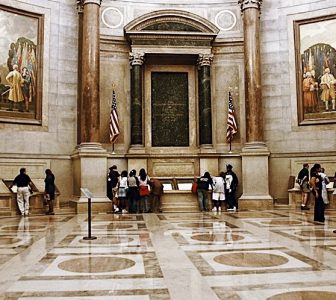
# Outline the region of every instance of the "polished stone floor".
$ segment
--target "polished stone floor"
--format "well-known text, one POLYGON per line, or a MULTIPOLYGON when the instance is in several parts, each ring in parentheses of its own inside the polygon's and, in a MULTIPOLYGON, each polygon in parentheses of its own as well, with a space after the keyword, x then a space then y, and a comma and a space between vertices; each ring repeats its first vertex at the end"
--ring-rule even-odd
POLYGON ((93 215, 91 235, 98 238, 94 240, 82 239, 89 235, 87 215, 68 215, 16 217, 0 219, 0 299, 50 300, 83 299, 104 300, 108 299, 125 300, 176 299, 180 300, 203 299, 268 299, 272 300, 315 299, 336 299, 336 234, 332 232, 336 227, 336 211, 326 211, 326 224, 314 224, 312 212, 279 209, 270 211, 244 211, 232 213, 184 213, 125 215, 99 214, 93 215))

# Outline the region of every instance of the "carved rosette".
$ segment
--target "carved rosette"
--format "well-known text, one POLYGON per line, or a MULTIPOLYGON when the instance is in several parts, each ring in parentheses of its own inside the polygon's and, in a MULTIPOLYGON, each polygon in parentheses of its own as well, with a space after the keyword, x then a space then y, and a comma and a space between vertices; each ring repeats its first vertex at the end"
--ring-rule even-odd
POLYGON ((199 54, 197 63, 199 67, 208 66, 210 66, 212 61, 213 61, 213 54, 199 54))
POLYGON ((143 65, 144 61, 144 53, 132 53, 134 52, 130 53, 129 57, 130 63, 131 66, 136 65, 143 65))
POLYGON ((239 4, 241 8, 241 12, 242 12, 246 9, 253 8, 255 8, 259 10, 261 9, 261 5, 263 0, 238 0, 238 4, 239 4))

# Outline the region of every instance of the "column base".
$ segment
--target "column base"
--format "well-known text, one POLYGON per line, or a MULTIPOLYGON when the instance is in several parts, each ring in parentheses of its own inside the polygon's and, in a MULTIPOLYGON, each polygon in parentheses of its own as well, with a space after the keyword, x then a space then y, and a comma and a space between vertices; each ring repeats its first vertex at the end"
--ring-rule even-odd
POLYGON ((261 210, 265 210, 272 209, 273 207, 273 198, 269 195, 251 195, 243 194, 238 200, 239 206, 239 210, 254 210, 252 209, 261 210))
POLYGON ((269 176, 268 158, 270 154, 266 146, 263 142, 255 142, 253 143, 247 143, 243 149, 241 154, 242 158, 242 171, 243 177, 241 181, 243 186, 243 193, 239 200, 239 209, 269 209, 273 208, 273 199, 269 193, 269 176))

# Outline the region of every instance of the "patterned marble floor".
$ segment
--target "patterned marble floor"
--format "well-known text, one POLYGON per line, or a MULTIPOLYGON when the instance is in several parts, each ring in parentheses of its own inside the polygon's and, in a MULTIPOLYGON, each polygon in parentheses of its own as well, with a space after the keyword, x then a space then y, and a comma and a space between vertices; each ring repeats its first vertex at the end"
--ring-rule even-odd
POLYGON ((97 214, 92 217, 92 235, 98 239, 84 240, 88 235, 87 215, 67 215, 0 218, 0 299, 76 300, 81 299, 104 300, 108 299, 127 300, 174 299, 178 300, 205 299, 267 299, 271 300, 318 299, 336 299, 336 234, 332 232, 336 227, 336 211, 326 211, 326 221, 324 225, 314 223, 312 213, 290 210, 274 210, 270 211, 245 211, 233 213, 184 213, 125 215, 97 214))

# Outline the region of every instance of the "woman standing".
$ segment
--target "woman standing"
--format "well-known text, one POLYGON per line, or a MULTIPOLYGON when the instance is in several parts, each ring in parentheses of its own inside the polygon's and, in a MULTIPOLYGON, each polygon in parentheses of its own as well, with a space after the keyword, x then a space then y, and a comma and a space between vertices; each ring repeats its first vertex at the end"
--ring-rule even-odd
POLYGON ((50 215, 54 215, 54 206, 53 208, 54 202, 53 204, 55 197, 55 177, 51 170, 50 169, 46 169, 45 172, 46 176, 44 181, 45 183, 45 197, 47 201, 49 208, 48 212, 45 214, 50 215))
POLYGON ((120 208, 122 213, 127 213, 129 209, 127 204, 127 197, 128 183, 128 179, 127 175, 128 175, 126 170, 125 170, 121 172, 120 180, 118 190, 118 196, 120 203, 120 208))
POLYGON ((147 213, 151 211, 150 210, 149 203, 148 202, 150 193, 149 188, 149 183, 150 179, 147 174, 145 170, 146 169, 141 168, 139 172, 139 193, 140 197, 139 210, 141 212, 147 213))
POLYGON ((314 217, 314 221, 322 223, 324 223, 325 219, 324 213, 325 207, 322 196, 322 179, 319 173, 321 170, 321 165, 319 164, 314 164, 314 165, 311 170, 311 176, 310 183, 312 190, 312 194, 313 194, 315 198, 314 217))
POLYGON ((136 176, 136 170, 134 169, 130 171, 128 181, 128 194, 127 192, 128 197, 129 209, 129 213, 138 213, 137 203, 139 198, 139 181, 137 177, 136 176))

